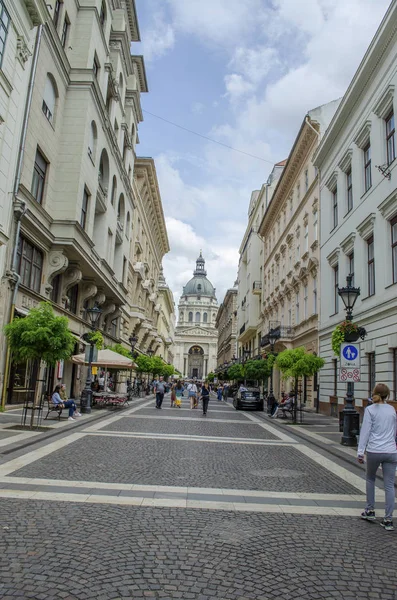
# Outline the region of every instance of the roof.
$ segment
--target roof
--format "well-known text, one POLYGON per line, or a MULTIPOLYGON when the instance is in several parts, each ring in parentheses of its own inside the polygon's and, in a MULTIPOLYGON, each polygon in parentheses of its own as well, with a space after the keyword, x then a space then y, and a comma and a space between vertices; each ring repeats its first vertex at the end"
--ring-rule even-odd
POLYGON ((195 276, 184 286, 183 291, 183 296, 190 295, 195 295, 210 296, 215 298, 215 290, 212 284, 206 277, 200 276, 195 276))

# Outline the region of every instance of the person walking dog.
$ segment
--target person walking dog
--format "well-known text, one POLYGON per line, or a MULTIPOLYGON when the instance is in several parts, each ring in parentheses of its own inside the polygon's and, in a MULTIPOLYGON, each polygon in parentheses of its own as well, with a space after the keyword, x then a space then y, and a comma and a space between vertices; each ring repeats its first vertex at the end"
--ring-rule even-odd
POLYGON ((210 395, 210 391, 208 382, 205 382, 202 387, 201 392, 201 396, 203 411, 203 416, 206 416, 208 408, 209 401, 210 395))
POLYGON ((386 403, 390 395, 390 391, 387 385, 380 383, 375 386, 372 396, 372 404, 366 408, 359 438, 357 457, 359 463, 364 464, 364 456, 365 450, 367 459, 366 472, 366 487, 367 505, 360 518, 370 521, 375 521, 375 483, 376 473, 380 465, 382 466, 385 496, 385 516, 380 524, 385 530, 390 531, 394 530, 392 518, 395 500, 394 486, 397 463, 396 436, 397 421, 396 412, 392 406, 386 403))

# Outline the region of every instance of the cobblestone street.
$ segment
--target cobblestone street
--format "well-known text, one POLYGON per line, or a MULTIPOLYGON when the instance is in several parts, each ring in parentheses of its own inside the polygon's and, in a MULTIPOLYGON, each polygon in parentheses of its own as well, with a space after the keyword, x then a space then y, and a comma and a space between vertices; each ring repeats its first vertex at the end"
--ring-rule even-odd
MULTIPOLYGON (((397 600, 393 557, 397 532, 386 533, 378 524, 367 524, 358 518, 364 503, 364 471, 332 456, 294 434, 293 428, 278 424, 261 413, 236 412, 231 406, 211 399, 207 417, 203 417, 200 410, 190 411, 186 398, 181 409, 169 409, 169 397, 165 398, 162 411, 155 411, 153 400, 139 400, 124 411, 109 413, 98 419, 72 424, 47 441, 32 438, 26 448, 11 446, 13 437, 4 432, 0 468, 0 493, 2 512, 0 598, 68 599, 175 598, 198 600, 223 599, 291 600, 304 599, 397 600)), ((377 489, 378 517, 382 516, 383 490, 377 489)))

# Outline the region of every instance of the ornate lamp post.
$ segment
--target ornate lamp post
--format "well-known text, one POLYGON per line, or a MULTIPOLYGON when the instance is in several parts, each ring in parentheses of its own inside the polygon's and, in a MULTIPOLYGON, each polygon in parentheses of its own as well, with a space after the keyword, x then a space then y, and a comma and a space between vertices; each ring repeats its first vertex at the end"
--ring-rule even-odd
POLYGON ((134 359, 135 350, 135 347, 137 343, 138 339, 137 336, 131 334, 128 341, 129 341, 131 348, 131 352, 134 359))
MULTIPOLYGON (((91 413, 92 393, 91 385, 92 379, 92 366, 94 350, 95 343, 90 339, 90 344, 88 365, 86 383, 85 387, 81 395, 81 412, 87 414, 91 413)), ((93 307, 86 310, 86 313, 89 319, 91 326, 92 330, 95 331, 102 311, 97 302, 93 307)))
MULTIPOLYGON (((354 383, 349 381, 347 384, 347 391, 345 399, 345 406, 343 412, 343 434, 341 440, 341 445, 352 446, 357 446, 357 435, 359 428, 359 415, 354 408, 354 383)), ((338 294, 341 298, 344 304, 346 312, 346 321, 353 321, 353 309, 357 299, 360 294, 360 288, 352 287, 352 276, 348 276, 346 286, 342 288, 338 288, 338 294)), ((358 335, 364 336, 366 331, 362 330, 358 335)))
MULTIPOLYGON (((243 365, 249 360, 251 353, 251 351, 247 349, 243 349, 243 357, 242 361, 243 365)), ((244 387, 246 384, 246 377, 244 377, 244 387)))
MULTIPOLYGON (((273 386, 273 365, 271 366, 270 381, 270 386, 269 393, 267 399, 267 414, 270 415, 272 414, 274 404, 276 400, 274 395, 273 386)), ((276 343, 280 336, 280 331, 277 327, 276 329, 270 328, 268 335, 268 339, 270 346, 271 354, 274 354, 274 348, 276 343)))

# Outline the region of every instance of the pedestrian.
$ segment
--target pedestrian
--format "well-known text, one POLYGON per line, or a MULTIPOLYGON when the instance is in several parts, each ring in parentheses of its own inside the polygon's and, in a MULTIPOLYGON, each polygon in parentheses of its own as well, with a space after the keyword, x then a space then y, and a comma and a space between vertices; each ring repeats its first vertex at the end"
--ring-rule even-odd
POLYGON ((207 413, 210 396, 210 391, 209 386, 207 382, 205 382, 202 387, 201 390, 201 396, 203 412, 203 416, 206 416, 207 413))
POLYGON ((159 376, 159 381, 156 381, 154 388, 154 392, 156 395, 156 406, 157 410, 162 408, 162 403, 164 398, 165 390, 165 385, 163 380, 163 376, 159 376))
POLYGON ((197 397, 197 388, 196 383, 192 382, 187 386, 188 396, 190 400, 190 408, 193 409, 197 407, 196 405, 197 397))
POLYGON ((219 385, 217 389, 217 397, 218 401, 222 401, 222 399, 223 389, 221 385, 219 385))
POLYGON ((65 384, 61 384, 61 388, 59 394, 63 402, 68 400, 67 394, 66 391, 66 386, 65 384))
POLYGON ((53 404, 60 407, 69 409, 69 414, 68 421, 74 421, 76 417, 81 417, 81 414, 77 410, 76 404, 73 400, 69 400, 63 401, 60 395, 61 387, 59 383, 55 388, 52 395, 51 399, 53 404))
POLYGON ((175 398, 176 396, 175 402, 175 406, 179 408, 181 408, 181 403, 184 391, 184 387, 180 381, 179 379, 175 385, 175 398))
POLYGON ((385 495, 385 515, 380 524, 385 530, 390 531, 394 530, 392 518, 395 500, 394 486, 397 463, 396 436, 397 419, 395 409, 386 402, 390 396, 390 391, 387 385, 380 383, 375 386, 372 395, 372 404, 366 408, 359 438, 357 457, 359 463, 364 464, 364 456, 365 450, 367 459, 366 472, 366 487, 367 505, 360 518, 370 521, 375 521, 375 483, 376 473, 380 465, 382 466, 385 495))
POLYGON ((175 405, 176 399, 176 394, 175 392, 176 388, 176 384, 173 384, 171 388, 171 403, 170 405, 172 409, 175 405))
POLYGON ((99 388, 100 391, 104 390, 105 384, 105 379, 104 374, 105 373, 101 372, 98 378, 98 382, 99 388))

